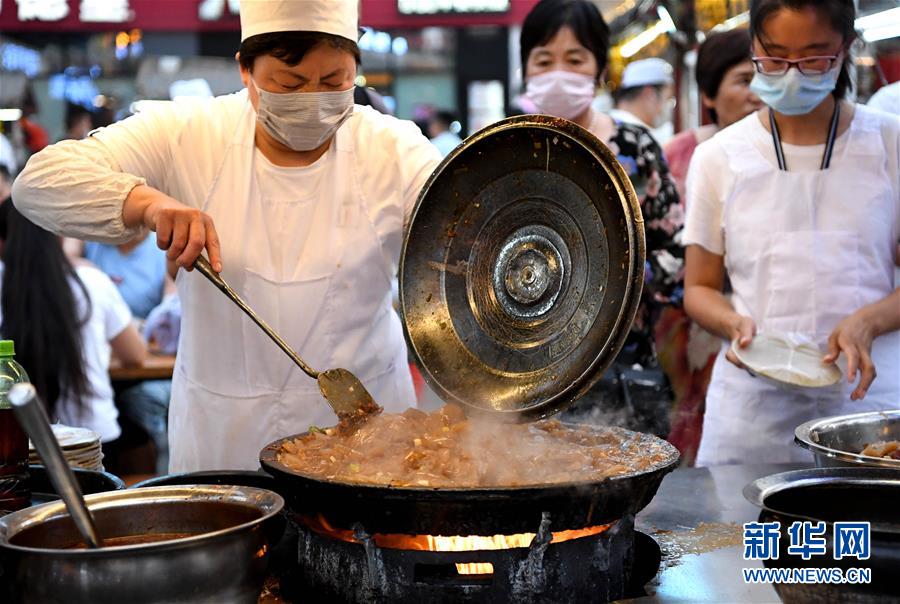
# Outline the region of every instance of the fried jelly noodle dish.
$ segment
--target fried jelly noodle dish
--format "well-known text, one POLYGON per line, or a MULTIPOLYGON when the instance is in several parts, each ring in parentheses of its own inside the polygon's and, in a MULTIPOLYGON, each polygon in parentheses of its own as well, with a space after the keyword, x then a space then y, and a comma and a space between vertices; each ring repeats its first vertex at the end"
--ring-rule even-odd
POLYGON ((410 408, 401 414, 376 414, 352 433, 332 428, 324 430, 313 428, 306 434, 285 442, 278 454, 281 463, 302 475, 333 481, 416 487, 507 487, 597 481, 608 477, 641 472, 666 461, 665 450, 648 450, 646 437, 620 429, 567 425, 553 419, 521 424, 513 424, 467 419, 459 406, 447 405, 429 414, 410 408))

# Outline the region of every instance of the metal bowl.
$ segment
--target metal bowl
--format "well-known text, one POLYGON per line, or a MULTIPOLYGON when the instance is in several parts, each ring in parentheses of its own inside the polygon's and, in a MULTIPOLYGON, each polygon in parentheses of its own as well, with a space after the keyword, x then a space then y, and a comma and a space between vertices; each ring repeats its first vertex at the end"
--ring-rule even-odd
MULTIPOLYGON (((78 468, 71 468, 83 494, 91 494, 125 489, 125 483, 118 477, 108 472, 82 469, 78 468)), ((43 465, 30 465, 28 485, 31 491, 31 505, 38 505, 60 499, 49 477, 47 470, 43 465)))
POLYGON ((896 503, 900 498, 900 475, 886 469, 857 467, 853 468, 813 468, 790 471, 763 477, 746 485, 742 493, 746 499, 764 510, 799 520, 823 521, 828 522, 869 521, 873 531, 900 536, 900 517, 897 513, 896 503))
POLYGON ((900 410, 863 413, 825 418, 809 421, 795 428, 795 441, 798 445, 811 451, 817 467, 850 467, 867 466, 889 468, 900 470, 900 460, 895 460, 859 455, 868 443, 889 440, 900 440, 900 410))
POLYGON ((897 502, 900 498, 900 474, 889 469, 861 467, 843 468, 815 468, 786 472, 761 478, 747 485, 743 491, 745 498, 761 508, 759 522, 779 522, 778 557, 764 562, 767 568, 839 568, 846 573, 849 569, 868 568, 871 573, 871 582, 867 584, 792 583, 776 583, 774 587, 782 601, 791 604, 821 604, 827 602, 852 602, 856 604, 886 604, 900 601, 900 585, 895 577, 900 564, 900 517, 897 513, 897 502), (835 559, 834 534, 836 522, 870 522, 870 556, 862 561, 850 556, 835 559), (825 554, 811 556, 808 561, 787 551, 791 542, 789 528, 793 522, 825 522, 825 554))
POLYGON ((181 473, 158 476, 133 484, 129 488, 133 489, 162 486, 193 485, 236 485, 271 490, 283 496, 283 493, 279 492, 279 485, 271 475, 261 471, 226 470, 204 471, 181 473))
POLYGON ((103 539, 154 534, 191 534, 185 537, 150 543, 106 547, 99 549, 69 549, 82 541, 62 502, 54 502, 16 512, 0 519, 0 601, 30 603, 169 603, 256 602, 265 576, 269 550, 284 529, 282 497, 271 491, 247 487, 194 485, 115 491, 85 497, 103 539))

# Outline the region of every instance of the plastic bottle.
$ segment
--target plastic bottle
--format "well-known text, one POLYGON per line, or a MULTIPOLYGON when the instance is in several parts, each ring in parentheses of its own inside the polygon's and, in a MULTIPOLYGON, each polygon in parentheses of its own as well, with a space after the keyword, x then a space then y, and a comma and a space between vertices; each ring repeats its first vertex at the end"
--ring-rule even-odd
POLYGON ((30 504, 31 495, 28 482, 28 461, 29 453, 28 438, 16 419, 11 405, 7 399, 7 394, 14 384, 29 381, 29 377, 22 366, 14 360, 14 343, 10 340, 0 340, 0 515, 26 507, 30 504))

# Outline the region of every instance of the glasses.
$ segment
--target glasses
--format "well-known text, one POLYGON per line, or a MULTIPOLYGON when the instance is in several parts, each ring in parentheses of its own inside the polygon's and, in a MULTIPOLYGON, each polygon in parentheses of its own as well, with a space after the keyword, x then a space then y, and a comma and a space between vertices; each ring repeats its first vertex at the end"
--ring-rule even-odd
POLYGON ((751 58, 758 72, 767 75, 785 75, 792 66, 796 66, 800 73, 806 75, 821 75, 831 70, 841 57, 841 53, 837 55, 807 57, 800 59, 787 59, 763 56, 755 56, 751 58))

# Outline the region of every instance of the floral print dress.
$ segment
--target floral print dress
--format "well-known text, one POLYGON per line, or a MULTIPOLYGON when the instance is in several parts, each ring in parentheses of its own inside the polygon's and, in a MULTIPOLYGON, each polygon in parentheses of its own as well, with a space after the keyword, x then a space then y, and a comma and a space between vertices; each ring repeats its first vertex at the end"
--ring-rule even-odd
POLYGON ((684 251, 678 239, 685 220, 676 185, 660 146, 645 127, 613 120, 605 114, 594 112, 588 129, 611 149, 629 177, 640 203, 644 220, 646 245, 646 260, 643 292, 632 328, 614 364, 592 389, 560 415, 561 420, 621 426, 665 437, 669 433, 671 398, 668 388, 663 387, 664 392, 657 392, 652 387, 648 399, 625 402, 620 380, 628 379, 623 372, 634 374, 632 367, 636 364, 647 371, 639 371, 645 375, 661 376, 654 340, 654 327, 664 309, 682 305, 684 251))
MULTIPOLYGON (((684 213, 675 183, 661 148, 647 129, 642 126, 615 121, 613 131, 605 142, 615 154, 628 175, 639 199, 645 224, 646 250, 645 278, 641 302, 631 331, 618 361, 629 365, 636 362, 646 368, 655 367, 657 363, 654 341, 654 326, 663 308, 672 305, 680 306, 683 298, 683 281, 684 251, 678 239, 684 223, 684 213)), ((595 133, 600 129, 591 128, 595 133)))

